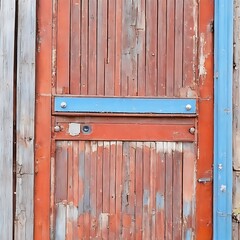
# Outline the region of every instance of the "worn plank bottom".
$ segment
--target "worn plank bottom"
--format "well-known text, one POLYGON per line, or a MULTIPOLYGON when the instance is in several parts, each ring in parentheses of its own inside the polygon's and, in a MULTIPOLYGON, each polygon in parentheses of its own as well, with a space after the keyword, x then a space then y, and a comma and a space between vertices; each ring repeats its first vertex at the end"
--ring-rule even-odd
POLYGON ((55 240, 65 239, 194 239, 195 189, 195 156, 194 143, 156 142, 97 141, 56 141, 55 184, 54 194, 55 198, 54 227, 55 240))

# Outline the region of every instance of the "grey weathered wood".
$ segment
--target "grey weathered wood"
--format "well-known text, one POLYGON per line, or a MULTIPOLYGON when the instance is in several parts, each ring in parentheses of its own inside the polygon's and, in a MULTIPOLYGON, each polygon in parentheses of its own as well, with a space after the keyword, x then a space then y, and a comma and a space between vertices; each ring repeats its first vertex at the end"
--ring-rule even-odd
POLYGON ((13 219, 13 206, 12 202, 13 196, 13 89, 14 67, 14 45, 15 13, 15 0, 10 0, 4 1, 0 0, 0 104, 0 174, 0 215, 0 239, 12 239, 13 219))
POLYGON ((234 61, 235 65, 233 75, 233 231, 232 236, 233 234, 233 239, 239 239, 240 236, 239 233, 240 224, 238 223, 240 220, 240 146, 240 125, 239 127, 240 119, 240 108, 239 110, 240 104, 240 65, 240 0, 234 0, 234 61))
POLYGON ((234 80, 233 83, 233 166, 235 170, 240 170, 240 125, 239 127, 240 119, 240 67, 240 0, 235 0, 234 3, 235 4, 234 9, 234 59, 235 67, 233 75, 234 80))
POLYGON ((36 31, 36 1, 32 0, 18 0, 18 28, 17 51, 17 122, 16 126, 17 138, 16 160, 17 170, 16 201, 15 228, 15 239, 24 240, 33 239, 34 207, 34 129, 35 103, 35 53, 36 31))

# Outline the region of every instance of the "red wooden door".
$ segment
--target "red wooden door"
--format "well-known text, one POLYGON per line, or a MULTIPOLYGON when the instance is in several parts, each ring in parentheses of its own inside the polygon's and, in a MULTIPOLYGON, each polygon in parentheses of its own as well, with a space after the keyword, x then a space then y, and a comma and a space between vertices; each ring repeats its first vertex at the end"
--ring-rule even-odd
POLYGON ((151 1, 143 0, 99 0, 64 0, 49 2, 41 0, 38 9, 39 27, 37 101, 36 152, 35 239, 44 239, 90 239, 211 239, 212 229, 212 111, 212 41, 211 22, 213 15, 213 1, 203 1, 199 4, 194 0, 155 0, 151 1), (106 108, 106 104, 86 107, 75 103, 80 99, 89 104, 89 100, 97 102, 107 98, 111 110, 100 110, 106 108), (187 112, 192 108, 184 104, 184 110, 168 110, 168 108, 177 108, 178 103, 186 100, 196 102, 198 107, 192 112, 187 112), (161 99, 171 104, 161 110, 148 106, 150 99, 152 104, 161 99), (125 110, 119 111, 112 107, 118 99, 125 110), (130 111, 126 110, 133 101, 137 102, 130 111), (139 98, 144 107, 139 110, 139 98))

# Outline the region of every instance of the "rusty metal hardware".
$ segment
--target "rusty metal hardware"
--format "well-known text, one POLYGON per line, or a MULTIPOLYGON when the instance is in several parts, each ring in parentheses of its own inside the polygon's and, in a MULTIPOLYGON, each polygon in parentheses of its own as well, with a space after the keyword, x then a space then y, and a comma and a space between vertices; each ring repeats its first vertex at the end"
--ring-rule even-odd
POLYGON ((199 181, 197 182, 204 184, 205 184, 212 181, 211 178, 201 178, 197 180, 199 181))

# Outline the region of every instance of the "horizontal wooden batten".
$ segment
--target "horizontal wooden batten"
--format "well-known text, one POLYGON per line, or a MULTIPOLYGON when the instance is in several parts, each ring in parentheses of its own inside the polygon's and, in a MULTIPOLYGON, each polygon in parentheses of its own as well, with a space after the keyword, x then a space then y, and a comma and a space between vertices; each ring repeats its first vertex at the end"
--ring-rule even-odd
POLYGON ((120 114, 118 113, 137 114, 196 114, 196 99, 174 99, 144 98, 117 98, 81 97, 54 97, 54 112, 57 113, 112 113, 120 114))
POLYGON ((127 141, 166 141, 170 142, 172 141, 193 142, 195 139, 195 133, 190 133, 190 129, 194 130, 194 125, 192 124, 181 125, 175 124, 166 124, 158 125, 160 124, 136 123, 116 123, 112 124, 106 123, 68 123, 64 122, 58 124, 55 128, 54 140, 112 140, 116 141, 120 140, 127 141))

